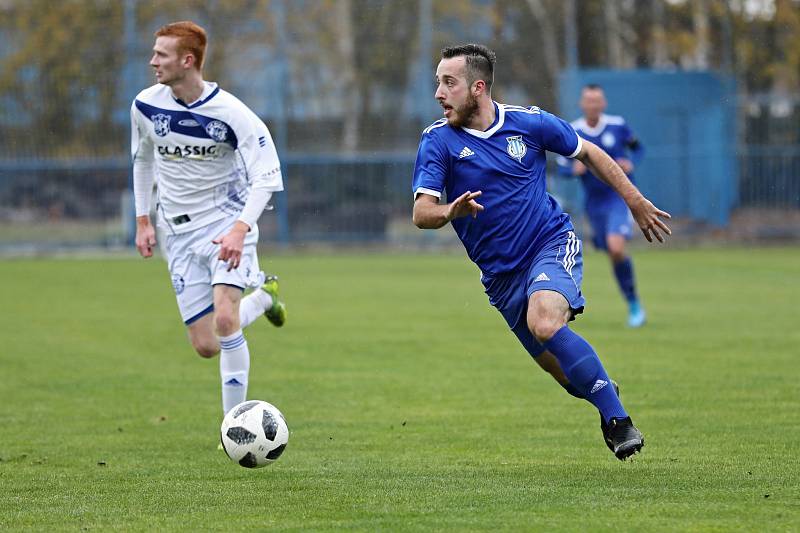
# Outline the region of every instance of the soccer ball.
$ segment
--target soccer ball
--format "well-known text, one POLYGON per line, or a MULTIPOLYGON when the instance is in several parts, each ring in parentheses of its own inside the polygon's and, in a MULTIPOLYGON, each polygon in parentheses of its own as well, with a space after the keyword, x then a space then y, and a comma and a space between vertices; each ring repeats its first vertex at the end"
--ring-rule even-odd
POLYGON ((224 418, 221 427, 221 440, 223 448, 231 460, 247 468, 258 468, 263 467, 277 460, 285 449, 289 435, 289 430, 283 415, 275 406, 263 401, 252 400, 243 402, 232 408, 224 418))

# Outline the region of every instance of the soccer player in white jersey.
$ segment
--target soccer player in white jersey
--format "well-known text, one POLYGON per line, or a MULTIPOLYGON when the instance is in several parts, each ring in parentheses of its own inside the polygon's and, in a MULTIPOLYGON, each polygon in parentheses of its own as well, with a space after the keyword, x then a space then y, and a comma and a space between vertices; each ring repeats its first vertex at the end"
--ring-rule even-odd
POLYGON ((210 358, 220 354, 223 414, 246 399, 250 361, 249 347, 241 330, 263 314, 276 326, 282 326, 286 318, 285 306, 278 298, 277 277, 264 275, 259 268, 256 248, 259 234, 256 223, 274 192, 283 190, 280 163, 270 134, 264 123, 237 98, 203 79, 202 70, 207 39, 204 29, 189 20, 165 25, 157 31, 150 63, 158 83, 138 93, 131 107, 132 149, 137 230, 135 247, 144 258, 152 257, 157 235, 150 219, 150 201, 155 178, 157 189, 157 220, 165 235, 168 266, 182 319, 186 325, 191 344, 201 357, 210 358), (243 298, 244 289, 256 289, 243 298))
POLYGON ((634 187, 617 164, 607 154, 591 142, 582 140, 568 123, 539 108, 507 105, 492 101, 491 92, 496 54, 484 46, 472 44, 445 48, 436 72, 436 99, 444 109, 444 117, 424 130, 417 155, 412 186, 414 196, 413 221, 419 228, 436 229, 450 223, 464 245, 470 259, 481 269, 481 279, 491 305, 497 308, 528 353, 572 395, 586 400, 598 409, 604 442, 620 461, 641 450, 645 439, 634 425, 593 347, 567 325, 584 309, 585 300, 581 292, 582 268, 581 245, 568 216, 547 192, 545 182, 546 150, 579 160, 622 196, 647 239, 661 240, 670 230, 661 219, 670 215, 656 208, 634 187), (439 203, 445 195, 448 203, 439 203))

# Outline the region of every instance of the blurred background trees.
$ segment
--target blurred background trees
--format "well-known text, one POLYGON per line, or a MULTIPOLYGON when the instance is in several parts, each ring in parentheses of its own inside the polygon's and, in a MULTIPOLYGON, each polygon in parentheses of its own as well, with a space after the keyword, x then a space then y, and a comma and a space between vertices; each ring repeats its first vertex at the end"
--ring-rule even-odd
POLYGON ((413 0, 189 0, 178 2, 157 2, 146 0, 1 0, 0 5, 0 134, 4 135, 0 157, 111 157, 124 152, 129 102, 138 91, 153 82, 148 65, 153 31, 163 23, 191 17, 207 27, 211 41, 205 74, 246 101, 268 120, 280 119, 273 128, 285 127, 291 149, 347 152, 406 149, 415 145, 420 127, 436 118, 432 78, 440 47, 452 42, 480 41, 494 47, 500 57, 496 98, 509 102, 538 105, 557 111, 556 88, 558 72, 570 66, 592 67, 720 70, 735 73, 742 95, 777 94, 786 102, 795 102, 800 74, 800 3, 796 0, 413 0))

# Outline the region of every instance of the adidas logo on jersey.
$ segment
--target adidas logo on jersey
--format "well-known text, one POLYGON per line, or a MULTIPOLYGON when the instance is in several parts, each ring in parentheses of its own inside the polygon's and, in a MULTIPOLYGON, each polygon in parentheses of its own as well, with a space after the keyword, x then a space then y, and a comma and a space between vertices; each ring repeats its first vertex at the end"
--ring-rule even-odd
POLYGON ((475 155, 473 151, 469 148, 465 146, 461 151, 459 155, 459 159, 460 159, 474 155, 475 155))
POLYGON ((542 272, 534 279, 534 283, 537 282, 546 281, 550 281, 550 278, 543 272, 542 272))
POLYGON ((596 393, 598 391, 602 389, 609 384, 608 383, 608 382, 604 380, 598 379, 594 384, 590 392, 590 394, 596 393))

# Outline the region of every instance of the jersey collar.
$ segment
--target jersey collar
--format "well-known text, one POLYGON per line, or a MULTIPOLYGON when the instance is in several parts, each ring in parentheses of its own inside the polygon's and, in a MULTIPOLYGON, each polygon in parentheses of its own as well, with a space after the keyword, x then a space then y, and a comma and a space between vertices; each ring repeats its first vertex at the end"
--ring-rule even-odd
POLYGON ((484 139, 486 139, 490 137, 504 125, 505 111, 503 106, 493 101, 496 113, 495 123, 487 130, 483 131, 462 127, 464 131, 474 136, 484 139))
POLYGON ((204 82, 204 89, 200 97, 195 101, 190 104, 188 104, 172 95, 173 100, 180 105, 188 109, 192 109, 202 105, 213 98, 220 90, 217 84, 213 82, 204 82))
POLYGON ((587 135, 594 137, 598 136, 605 128, 607 124, 607 114, 601 114, 598 120, 598 123, 593 127, 589 127, 586 121, 583 117, 579 119, 579 123, 576 128, 582 131, 587 135))

